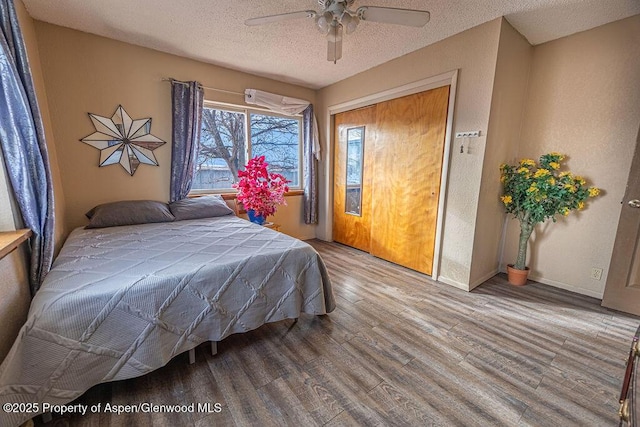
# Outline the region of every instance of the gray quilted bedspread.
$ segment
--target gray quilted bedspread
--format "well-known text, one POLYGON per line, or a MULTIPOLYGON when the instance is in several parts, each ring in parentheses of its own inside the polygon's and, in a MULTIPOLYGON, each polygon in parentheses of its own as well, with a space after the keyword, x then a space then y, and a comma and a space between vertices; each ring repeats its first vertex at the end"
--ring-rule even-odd
MULTIPOLYGON (((331 312, 335 305, 330 282, 323 261, 314 249, 302 241, 232 216, 216 218, 87 230, 77 228, 70 235, 45 282, 33 300, 27 320, 9 354, 0 367, 0 403, 14 402, 62 404, 70 402, 98 383, 137 377, 165 365, 171 358, 206 341, 219 341, 231 334, 249 331, 266 323, 298 317, 302 313, 321 315, 331 312)), ((40 412, 10 414, 0 408, 0 426, 16 425, 40 412)))

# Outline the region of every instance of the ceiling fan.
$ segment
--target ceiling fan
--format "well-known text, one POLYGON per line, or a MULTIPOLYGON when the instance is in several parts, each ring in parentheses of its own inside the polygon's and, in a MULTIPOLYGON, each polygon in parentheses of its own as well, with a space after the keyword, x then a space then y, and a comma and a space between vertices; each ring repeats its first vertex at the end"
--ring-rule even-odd
POLYGON ((245 21, 246 26, 254 26, 294 19, 305 18, 314 18, 318 30, 328 38, 327 60, 336 63, 342 56, 342 45, 343 31, 350 35, 355 31, 360 21, 368 21, 409 26, 422 27, 429 22, 430 16, 429 11, 371 6, 361 6, 354 11, 349 9, 356 0, 317 0, 323 11, 309 10, 252 18, 245 21))

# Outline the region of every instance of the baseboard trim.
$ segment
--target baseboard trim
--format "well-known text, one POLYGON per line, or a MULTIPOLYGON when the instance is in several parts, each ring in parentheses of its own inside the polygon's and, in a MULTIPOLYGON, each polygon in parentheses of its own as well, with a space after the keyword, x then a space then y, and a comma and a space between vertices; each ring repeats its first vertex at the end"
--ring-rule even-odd
POLYGON ((472 290, 493 277, 498 274, 499 274, 499 270, 497 268, 486 274, 479 279, 478 279, 470 284, 469 289, 470 290, 472 290))
POLYGON ((602 299, 604 291, 594 291, 582 288, 577 287, 572 285, 544 278, 539 276, 530 274, 529 279, 543 284, 555 287, 566 290, 583 295, 584 295, 599 299, 602 299))
POLYGON ((461 282, 456 281, 452 279, 447 278, 443 276, 439 276, 437 280, 437 281, 454 287, 465 291, 470 291, 469 287, 465 284, 461 282))
MULTIPOLYGON (((579 294, 584 295, 598 299, 602 300, 604 291, 594 291, 582 288, 577 287, 572 285, 561 282, 548 279, 535 275, 529 275, 529 280, 535 281, 543 284, 566 290, 579 294)), ((506 274, 506 271, 499 271, 501 272, 506 274)))

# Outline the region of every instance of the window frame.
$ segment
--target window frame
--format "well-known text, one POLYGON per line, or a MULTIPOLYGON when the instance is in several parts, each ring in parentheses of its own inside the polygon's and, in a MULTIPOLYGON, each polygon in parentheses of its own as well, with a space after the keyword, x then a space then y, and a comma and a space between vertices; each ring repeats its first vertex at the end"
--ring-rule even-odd
MULTIPOLYGON (((268 115, 274 117, 279 117, 287 119, 293 119, 298 121, 298 186, 289 186, 291 192, 301 191, 303 188, 303 127, 303 119, 302 114, 288 115, 275 112, 265 108, 257 108, 237 105, 205 100, 203 104, 203 108, 215 109, 244 114, 245 120, 244 130, 245 144, 245 154, 247 159, 252 158, 251 125, 251 114, 268 115)), ((191 189, 188 195, 221 194, 236 193, 236 189, 229 187, 230 188, 206 189, 191 189)))
POLYGON ((12 231, 17 230, 16 213, 17 212, 15 198, 12 191, 12 188, 4 160, 4 154, 0 148, 0 231, 12 231))

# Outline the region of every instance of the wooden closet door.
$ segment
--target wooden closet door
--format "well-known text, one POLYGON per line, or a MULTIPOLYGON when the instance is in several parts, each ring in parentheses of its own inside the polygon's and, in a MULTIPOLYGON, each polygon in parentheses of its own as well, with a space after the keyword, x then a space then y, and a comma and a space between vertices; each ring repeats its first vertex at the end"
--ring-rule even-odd
POLYGON ((372 157, 375 138, 376 106, 341 113, 334 115, 334 139, 335 143, 334 162, 334 198, 333 221, 333 240, 340 243, 365 251, 369 252, 370 248, 371 226, 371 182, 374 166, 372 162, 372 157), (358 209, 354 209, 353 197, 350 199, 349 208, 347 208, 347 191, 350 191, 351 198, 356 190, 353 184, 348 186, 347 171, 348 157, 347 159, 348 144, 347 137, 349 129, 364 128, 363 163, 363 173, 360 187, 361 197, 361 202, 358 209), (359 214, 352 211, 359 210, 359 214))
POLYGON ((432 271, 437 216, 449 94, 448 86, 376 104, 376 128, 377 136, 373 158, 375 169, 372 179, 372 216, 370 254, 430 275, 432 271))

